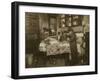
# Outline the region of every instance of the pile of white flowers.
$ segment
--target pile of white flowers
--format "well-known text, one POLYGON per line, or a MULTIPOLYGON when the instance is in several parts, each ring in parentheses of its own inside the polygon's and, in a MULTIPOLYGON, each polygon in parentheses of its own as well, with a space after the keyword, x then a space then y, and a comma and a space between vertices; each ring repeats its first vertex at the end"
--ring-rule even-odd
MULTIPOLYGON (((49 39, 49 43, 46 43, 42 41, 40 44, 39 49, 40 51, 48 53, 47 54, 47 56, 52 55, 54 55, 66 53, 66 54, 72 52, 70 50, 70 46, 69 42, 63 41, 65 42, 60 42, 55 39, 49 38, 48 41, 49 39)), ((46 40, 47 40, 47 39, 46 38, 46 40)))

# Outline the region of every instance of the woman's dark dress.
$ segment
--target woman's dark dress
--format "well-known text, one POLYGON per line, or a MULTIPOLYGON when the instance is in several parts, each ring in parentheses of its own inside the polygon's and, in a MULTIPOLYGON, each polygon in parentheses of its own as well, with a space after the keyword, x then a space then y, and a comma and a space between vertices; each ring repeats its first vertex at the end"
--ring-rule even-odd
POLYGON ((71 65, 77 65, 79 60, 78 59, 78 53, 77 49, 76 36, 74 32, 72 32, 69 37, 70 37, 70 43, 71 55, 71 65))

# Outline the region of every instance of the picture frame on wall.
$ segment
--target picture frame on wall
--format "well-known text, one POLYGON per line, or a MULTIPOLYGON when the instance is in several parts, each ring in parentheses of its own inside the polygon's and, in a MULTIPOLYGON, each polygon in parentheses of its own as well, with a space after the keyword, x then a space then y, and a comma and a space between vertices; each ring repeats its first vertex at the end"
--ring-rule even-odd
POLYGON ((19 2, 12 2, 11 7, 12 14, 11 12, 12 19, 11 17, 12 22, 11 35, 12 35, 11 40, 12 49, 11 58, 11 77, 14 79, 36 78, 48 77, 65 76, 80 75, 97 74, 97 23, 97 7, 95 6, 72 5, 62 4, 51 4, 47 3, 19 2))

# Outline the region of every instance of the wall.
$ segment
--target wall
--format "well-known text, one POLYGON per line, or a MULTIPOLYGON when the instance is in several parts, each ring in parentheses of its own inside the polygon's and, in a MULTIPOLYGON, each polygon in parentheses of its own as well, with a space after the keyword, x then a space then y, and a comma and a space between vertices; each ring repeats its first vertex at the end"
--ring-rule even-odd
MULTIPOLYGON (((10 64, 11 60, 11 5, 10 5, 12 1, 15 1, 13 0, 1 0, 0 5, 0 81, 12 81, 14 80, 10 78, 10 69, 11 67, 10 68, 11 62, 10 64)), ((51 81, 95 81, 93 80, 98 81, 100 80, 100 74, 97 75, 91 75, 75 76, 59 77, 47 78, 31 79, 26 79, 25 81, 48 81, 46 80, 51 81)), ((99 8, 98 10, 99 10, 100 10, 100 4, 100 0, 22 0, 20 1, 40 2, 49 3, 47 2, 52 3, 67 4, 82 5, 98 6, 99 8)), ((100 55, 98 55, 98 59, 99 57, 98 61, 100 62, 100 55)), ((100 21, 100 15, 98 16, 98 21, 100 21)), ((100 41, 98 44, 98 48, 100 48, 100 41)), ((98 68, 100 68, 100 64, 99 62, 98 68)), ((100 14, 100 12, 100 11, 98 11, 98 14, 100 14)), ((99 42, 100 40, 100 36, 98 40, 99 42)), ((99 52, 98 54, 100 53, 100 49, 98 52, 99 52)), ((98 34, 100 35, 100 31, 98 34)), ((100 25, 99 23, 98 28, 100 25)), ((97 29, 100 30, 100 28, 97 29)), ((100 73, 100 70, 99 71, 100 73)))

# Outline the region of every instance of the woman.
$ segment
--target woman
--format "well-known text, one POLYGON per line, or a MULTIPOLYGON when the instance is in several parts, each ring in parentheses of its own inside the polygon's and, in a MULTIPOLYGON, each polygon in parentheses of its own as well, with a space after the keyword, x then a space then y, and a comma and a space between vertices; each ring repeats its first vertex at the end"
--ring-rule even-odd
POLYGON ((70 43, 71 55, 71 65, 77 65, 79 60, 78 59, 78 53, 77 49, 76 36, 73 30, 71 29, 70 29, 68 34, 70 39, 70 43))

